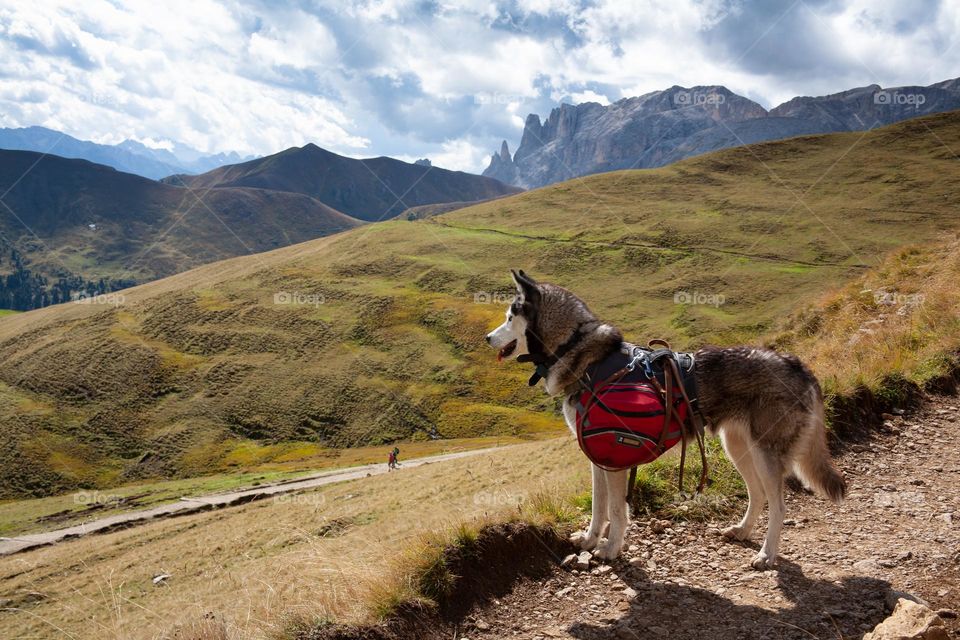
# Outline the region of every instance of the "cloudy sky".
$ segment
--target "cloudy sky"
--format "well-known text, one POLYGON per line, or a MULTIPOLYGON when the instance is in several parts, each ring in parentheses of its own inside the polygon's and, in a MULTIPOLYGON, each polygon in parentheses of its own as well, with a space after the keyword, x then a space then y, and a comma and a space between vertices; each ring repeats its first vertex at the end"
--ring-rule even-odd
POLYGON ((207 0, 85 1, 0 0, 0 127, 42 125, 98 142, 115 143, 129 137, 157 147, 178 141, 204 151, 229 151, 261 155, 309 142, 355 157, 390 155, 406 159, 430 157, 438 166, 480 172, 503 138, 516 147, 526 113, 546 114, 560 102, 611 101, 675 85, 721 84, 770 108, 795 95, 818 95, 874 83, 884 86, 927 84, 960 75, 960 4, 954 0, 705 0, 590 1, 556 0, 443 2, 428 0, 253 2, 207 0))

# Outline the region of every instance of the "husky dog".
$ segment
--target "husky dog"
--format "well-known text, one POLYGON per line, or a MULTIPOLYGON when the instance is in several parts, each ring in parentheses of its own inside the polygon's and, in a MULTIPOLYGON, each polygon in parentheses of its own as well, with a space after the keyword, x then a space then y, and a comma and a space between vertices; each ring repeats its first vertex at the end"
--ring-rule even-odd
MULTIPOLYGON (((741 521, 721 532, 731 540, 749 539, 765 501, 769 506, 769 523, 764 543, 751 565, 761 571, 775 565, 784 514, 783 481, 788 474, 795 474, 804 485, 839 503, 846 494, 845 480, 831 462, 826 442, 823 401, 818 380, 796 357, 765 349, 740 346, 727 348, 708 347, 695 352, 694 372, 700 407, 711 433, 719 435, 726 453, 746 482, 750 502, 741 521)), ((521 270, 512 272, 518 293, 507 310, 505 322, 486 336, 487 342, 498 351, 498 357, 546 362, 540 369, 549 396, 564 395, 563 411, 566 423, 575 432, 576 416, 574 404, 581 389, 579 382, 589 367, 620 349, 624 338, 616 327, 598 320, 583 301, 565 288, 535 281, 521 270)), ((592 518, 588 530, 574 534, 572 542, 608 561, 620 555, 629 516, 626 500, 629 471, 608 471, 592 466, 592 518)))

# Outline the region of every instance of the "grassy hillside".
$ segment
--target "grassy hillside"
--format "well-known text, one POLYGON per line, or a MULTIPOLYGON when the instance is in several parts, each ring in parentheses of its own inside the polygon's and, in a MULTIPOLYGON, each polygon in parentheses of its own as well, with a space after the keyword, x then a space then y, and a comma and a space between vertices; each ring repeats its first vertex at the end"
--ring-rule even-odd
POLYGON ((797 315, 771 340, 774 345, 801 353, 820 374, 827 396, 850 396, 866 388, 886 401, 902 406, 911 387, 939 391, 955 391, 954 379, 960 353, 960 243, 955 236, 946 241, 907 246, 893 253, 880 265, 797 315))
POLYGON ((4 259, 1 267, 8 272, 7 255, 14 248, 32 275, 45 277, 52 286, 59 279, 75 277, 88 281, 109 280, 140 282, 162 277, 220 259, 273 249, 358 226, 360 222, 312 198, 299 194, 248 188, 194 190, 168 185, 89 162, 24 151, 0 151, 0 191, 4 206, 0 206, 0 254, 4 259))
POLYGON ((388 219, 399 215, 409 207, 432 204, 484 200, 518 192, 521 190, 488 177, 409 163, 387 157, 357 159, 341 156, 309 143, 302 147, 294 147, 273 155, 234 165, 228 165, 197 176, 172 176, 164 181, 173 184, 185 184, 195 188, 252 187, 305 194, 359 219, 373 221, 388 219))
POLYGON ((2 496, 43 495, 81 486, 105 486, 145 477, 185 476, 252 467, 277 459, 310 462, 336 448, 401 440, 496 435, 524 436, 561 428, 553 402, 524 384, 530 372, 518 365, 497 366, 482 337, 498 321, 511 292, 506 269, 517 266, 576 290, 602 315, 637 340, 666 336, 678 347, 756 339, 797 306, 804 306, 878 262, 880 256, 908 242, 924 242, 956 227, 955 203, 960 199, 960 173, 950 147, 960 147, 960 114, 952 113, 899 124, 872 132, 803 138, 720 152, 660 169, 593 176, 419 221, 393 221, 255 256, 229 260, 126 291, 122 305, 64 305, 0 320, 0 393, 2 496))

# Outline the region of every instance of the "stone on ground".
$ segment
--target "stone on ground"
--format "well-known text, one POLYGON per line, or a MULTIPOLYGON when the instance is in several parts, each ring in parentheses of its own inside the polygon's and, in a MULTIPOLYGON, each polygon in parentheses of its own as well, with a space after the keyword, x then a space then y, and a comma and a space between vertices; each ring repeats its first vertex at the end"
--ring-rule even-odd
POLYGON ((929 608, 921 604, 905 599, 900 599, 897 604, 891 616, 882 622, 871 632, 865 635, 863 640, 949 640, 948 634, 943 627, 943 621, 929 608))

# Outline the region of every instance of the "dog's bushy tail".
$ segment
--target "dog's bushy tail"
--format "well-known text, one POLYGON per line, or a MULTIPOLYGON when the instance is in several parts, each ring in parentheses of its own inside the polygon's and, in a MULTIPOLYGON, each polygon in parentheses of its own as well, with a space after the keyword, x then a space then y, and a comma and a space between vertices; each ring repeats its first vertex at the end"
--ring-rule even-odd
POLYGON ((845 479, 832 462, 824 442, 822 454, 812 455, 806 459, 800 461, 801 473, 811 486, 826 497, 836 503, 840 503, 845 498, 847 490, 845 479))
POLYGON ((810 432, 807 434, 805 450, 801 451, 795 460, 795 471, 804 483, 836 503, 842 502, 847 492, 846 480, 833 463, 827 445, 823 403, 818 386, 815 390, 816 398, 811 416, 810 432))

